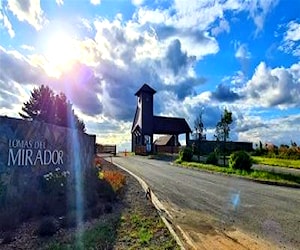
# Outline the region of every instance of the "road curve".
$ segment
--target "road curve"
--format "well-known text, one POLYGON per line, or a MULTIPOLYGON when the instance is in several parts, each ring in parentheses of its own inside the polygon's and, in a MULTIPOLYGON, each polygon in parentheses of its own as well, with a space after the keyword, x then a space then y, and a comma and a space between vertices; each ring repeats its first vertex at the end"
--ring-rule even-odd
POLYGON ((215 249, 229 249, 233 247, 237 249, 257 249, 264 248, 300 249, 300 189, 281 187, 257 183, 243 179, 173 166, 168 162, 150 159, 146 157, 131 156, 129 157, 116 157, 112 158, 113 163, 117 163, 145 180, 155 194, 168 208, 181 229, 189 233, 188 238, 195 242, 194 249, 201 245, 201 249, 212 249, 210 244, 214 244, 215 249), (227 240, 223 241, 222 234, 227 240), (240 247, 231 244, 235 243, 240 247))

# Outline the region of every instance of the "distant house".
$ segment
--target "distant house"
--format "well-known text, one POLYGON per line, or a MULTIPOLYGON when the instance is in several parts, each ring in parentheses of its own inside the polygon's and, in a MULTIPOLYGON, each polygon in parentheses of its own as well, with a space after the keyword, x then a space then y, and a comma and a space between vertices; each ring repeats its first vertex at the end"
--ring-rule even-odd
POLYGON ((154 145, 157 146, 181 146, 179 142, 177 141, 175 136, 173 135, 164 135, 166 136, 162 136, 158 138, 154 141, 154 145))
POLYGON ((145 83, 135 94, 137 97, 137 106, 131 131, 132 135, 132 151, 138 154, 145 154, 153 151, 153 134, 169 135, 173 136, 178 146, 178 137, 181 133, 186 135, 186 144, 188 144, 189 138, 189 134, 191 133, 191 129, 184 118, 155 116, 153 114, 153 96, 157 92, 145 83))

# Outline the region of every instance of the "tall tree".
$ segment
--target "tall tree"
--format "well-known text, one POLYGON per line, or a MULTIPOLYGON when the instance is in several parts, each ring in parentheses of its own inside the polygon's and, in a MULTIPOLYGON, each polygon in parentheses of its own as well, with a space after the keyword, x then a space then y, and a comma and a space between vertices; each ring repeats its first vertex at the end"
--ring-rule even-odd
POLYGON ((194 122, 194 126, 195 132, 197 143, 197 151, 198 161, 200 161, 201 151, 201 142, 206 139, 205 129, 202 117, 203 112, 201 111, 199 115, 194 122))
POLYGON ((79 119, 72 108, 72 104, 68 101, 64 93, 56 94, 55 95, 54 91, 47 86, 42 85, 38 88, 34 88, 31 94, 29 101, 25 102, 22 108, 22 112, 19 113, 22 118, 30 121, 34 120, 41 121, 52 124, 67 127, 75 128, 85 133, 85 125, 83 121, 79 119))
POLYGON ((226 142, 229 137, 230 127, 230 125, 233 121, 232 116, 232 112, 229 111, 225 108, 220 120, 217 124, 216 127, 215 136, 217 140, 217 141, 221 141, 223 145, 223 164, 225 167, 226 153, 226 142))
POLYGON ((27 120, 35 120, 49 122, 54 119, 54 92, 47 86, 42 85, 40 88, 36 88, 31 92, 31 96, 28 102, 24 103, 24 105, 22 108, 23 113, 19 113, 21 117, 27 120))

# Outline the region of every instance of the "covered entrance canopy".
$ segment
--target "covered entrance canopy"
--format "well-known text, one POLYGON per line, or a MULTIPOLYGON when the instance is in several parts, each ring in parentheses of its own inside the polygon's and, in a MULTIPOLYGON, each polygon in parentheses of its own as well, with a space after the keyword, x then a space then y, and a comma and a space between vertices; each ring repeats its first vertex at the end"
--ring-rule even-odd
POLYGON ((153 134, 173 135, 176 137, 175 141, 178 142, 178 136, 181 134, 186 134, 186 144, 188 144, 189 138, 189 134, 191 133, 191 129, 184 118, 171 117, 155 116, 153 114, 153 95, 157 92, 145 83, 137 92, 136 94, 138 101, 132 128, 132 151, 138 153, 145 153, 144 151, 148 152, 152 152, 153 148, 153 134))

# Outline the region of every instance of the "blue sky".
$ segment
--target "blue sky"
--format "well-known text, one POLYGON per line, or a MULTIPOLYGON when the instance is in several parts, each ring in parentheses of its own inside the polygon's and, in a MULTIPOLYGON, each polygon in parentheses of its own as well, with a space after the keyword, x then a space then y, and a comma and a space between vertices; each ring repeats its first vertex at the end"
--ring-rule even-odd
POLYGON ((72 103, 76 112, 85 122, 88 133, 96 134, 98 143, 115 143, 119 145, 119 150, 130 149, 130 131, 136 106, 135 93, 145 82, 158 91, 154 97, 156 115, 185 117, 192 129, 196 117, 203 109, 203 120, 206 127, 208 140, 213 138, 214 130, 222 111, 226 107, 233 112, 234 123, 231 128, 231 140, 283 144, 290 144, 291 140, 300 143, 300 5, 297 0, 253 0, 249 1, 233 0, 170 1, 158 0, 154 1, 96 0, 87 1, 73 0, 2 0, 0 6, 0 114, 18 118, 23 103, 29 99, 31 90, 42 84, 48 85, 55 91, 64 92, 72 103))

